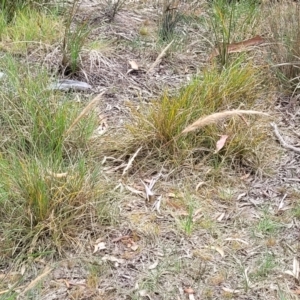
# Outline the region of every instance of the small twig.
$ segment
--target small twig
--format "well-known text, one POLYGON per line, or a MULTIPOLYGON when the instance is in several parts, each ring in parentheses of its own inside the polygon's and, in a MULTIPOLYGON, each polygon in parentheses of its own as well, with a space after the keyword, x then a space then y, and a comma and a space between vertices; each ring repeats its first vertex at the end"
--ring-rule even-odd
POLYGON ((162 58, 166 53, 167 51, 170 47, 174 41, 173 39, 163 50, 158 56, 154 63, 151 65, 147 72, 148 75, 159 63, 160 63, 162 58))
POLYGON ((140 147, 129 160, 127 165, 123 171, 122 175, 126 174, 126 173, 132 166, 132 164, 134 160, 142 148, 143 147, 140 147))
POLYGON ((27 292, 36 286, 39 282, 40 281, 46 276, 54 269, 52 267, 46 266, 42 273, 38 276, 32 281, 28 284, 26 288, 20 293, 18 298, 23 298, 23 297, 26 293, 27 292))
POLYGON ((296 62, 282 63, 274 65, 271 65, 271 67, 275 67, 286 66, 296 65, 300 65, 300 62, 294 61, 296 62))
POLYGON ((274 123, 270 123, 270 124, 274 131, 275 135, 279 141, 282 146, 287 149, 291 150, 295 152, 300 153, 300 148, 295 147, 286 143, 282 136, 280 134, 278 130, 278 128, 276 124, 274 123))

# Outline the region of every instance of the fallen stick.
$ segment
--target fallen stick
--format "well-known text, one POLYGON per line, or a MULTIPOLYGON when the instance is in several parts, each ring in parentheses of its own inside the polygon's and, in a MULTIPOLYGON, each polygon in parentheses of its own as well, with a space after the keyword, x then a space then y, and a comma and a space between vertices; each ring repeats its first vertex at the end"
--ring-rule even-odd
POLYGON ((300 153, 300 148, 295 147, 286 143, 282 136, 280 134, 278 130, 278 128, 276 124, 274 123, 270 123, 270 124, 274 131, 275 135, 279 141, 282 146, 287 149, 291 150, 295 152, 300 153))
POLYGON ((163 50, 158 56, 154 63, 151 65, 147 72, 148 75, 159 63, 160 63, 162 58, 166 53, 166 52, 170 47, 174 41, 173 39, 163 50))

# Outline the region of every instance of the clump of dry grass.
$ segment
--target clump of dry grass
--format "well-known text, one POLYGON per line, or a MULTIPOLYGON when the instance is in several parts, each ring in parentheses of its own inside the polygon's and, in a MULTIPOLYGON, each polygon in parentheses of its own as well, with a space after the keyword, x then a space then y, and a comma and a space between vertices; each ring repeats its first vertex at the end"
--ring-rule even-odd
POLYGON ((265 9, 263 13, 266 17, 266 21, 272 36, 272 43, 270 44, 271 54, 271 60, 273 64, 273 69, 283 86, 283 88, 292 91, 299 88, 300 70, 300 66, 299 62, 300 58, 300 4, 283 1, 279 3, 270 5, 266 5, 265 9))
MULTIPOLYGON (((162 97, 143 107, 138 111, 132 110, 134 115, 132 123, 128 125, 128 131, 123 138, 128 140, 124 142, 124 148, 130 148, 131 153, 141 146, 143 150, 139 154, 135 161, 147 159, 154 160, 178 166, 188 161, 195 163, 204 159, 212 162, 216 166, 226 161, 230 162, 240 160, 251 156, 257 168, 257 159, 256 155, 262 143, 266 138, 266 130, 262 129, 264 119, 256 122, 253 118, 249 120, 245 118, 235 118, 228 121, 218 122, 219 118, 215 118, 213 114, 228 110, 243 109, 247 110, 256 108, 256 102, 261 96, 263 91, 261 86, 263 81, 261 71, 248 62, 237 61, 219 73, 217 66, 206 70, 201 77, 195 78, 190 84, 182 88, 178 96, 169 96, 166 92, 162 97), (205 116, 212 116, 214 121, 209 125, 187 135, 181 133, 185 128, 196 120, 205 116), (216 154, 216 143, 222 135, 228 135, 228 139, 223 149, 216 154)), ((228 114, 236 114, 235 111, 228 114)))
POLYGON ((104 0, 102 4, 102 8, 106 17, 107 17, 108 21, 108 22, 112 22, 115 18, 116 16, 123 7, 125 3, 125 0, 115 0, 117 1, 111 0, 104 0))
POLYGON ((1 13, 5 18, 7 23, 9 23, 13 20, 15 16, 17 11, 23 9, 24 7, 28 7, 31 9, 35 8, 33 9, 41 8, 43 4, 44 5, 50 2, 49 0, 39 0, 35 1, 25 0, 3 0, 0 5, 1 13))
POLYGON ((252 26, 257 22, 257 5, 256 1, 246 0, 236 1, 216 0, 212 1, 211 10, 209 10, 209 21, 211 29, 210 30, 213 34, 213 39, 219 54, 218 59, 221 65, 224 66, 228 64, 230 60, 227 44, 228 45, 240 40, 245 40, 249 34, 253 30, 252 26))
POLYGON ((5 14, 0 14, 0 35, 1 33, 0 49, 7 51, 10 53, 18 53, 23 54, 30 50, 41 48, 46 49, 59 40, 62 36, 61 29, 63 25, 63 21, 53 14, 47 14, 43 11, 39 11, 27 7, 17 10, 14 14, 14 20, 8 24, 5 21, 5 14))
POLYGON ((164 0, 163 3, 163 8, 159 31, 159 36, 161 40, 166 41, 171 40, 174 34, 176 26, 181 19, 181 16, 178 9, 179 2, 176 0, 164 0))
POLYGON ((0 202, 3 207, 0 213, 1 222, 0 226, 1 242, 0 256, 13 257, 30 253, 38 253, 48 250, 54 253, 61 253, 70 246, 79 250, 85 248, 85 242, 78 238, 80 232, 114 221, 115 213, 110 204, 110 182, 102 176, 100 168, 92 161, 89 150, 89 139, 92 135, 96 127, 95 113, 91 113, 91 109, 99 99, 100 95, 93 100, 82 110, 81 106, 71 100, 66 101, 66 96, 53 92, 46 88, 49 83, 49 79, 46 72, 42 70, 31 72, 30 68, 19 63, 9 56, 5 56, 0 66, 6 70, 6 78, 0 82, 1 86, 0 98, 2 105, 0 115, 1 124, 0 133, 3 139, 0 146, 0 166, 1 172, 0 195, 0 202))

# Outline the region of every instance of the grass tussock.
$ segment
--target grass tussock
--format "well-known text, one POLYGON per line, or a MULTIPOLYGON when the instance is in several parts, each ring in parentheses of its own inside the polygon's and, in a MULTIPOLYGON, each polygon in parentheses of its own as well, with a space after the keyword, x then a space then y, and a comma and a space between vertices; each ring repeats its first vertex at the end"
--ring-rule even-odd
POLYGON ((262 95, 261 85, 263 81, 261 71, 250 63, 244 63, 237 61, 229 67, 219 72, 217 66, 203 72, 203 76, 195 78, 190 84, 182 88, 178 96, 170 96, 166 93, 159 99, 143 107, 138 111, 134 111, 134 120, 128 127, 128 134, 130 138, 130 147, 143 147, 151 157, 155 157, 162 161, 169 161, 176 165, 182 164, 184 160, 192 158, 194 162, 202 158, 209 157, 214 161, 230 161, 244 158, 255 153, 261 142, 266 138, 265 132, 262 128, 262 122, 256 121, 251 117, 233 118, 228 121, 220 121, 216 120, 210 125, 188 134, 182 134, 183 130, 199 118, 212 115, 217 112, 239 109, 252 109, 257 106, 257 101, 262 95), (228 135, 228 140, 223 148, 218 154, 214 154, 216 143, 222 135, 228 135))
POLYGON ((173 37, 174 36, 176 27, 179 22, 182 18, 179 12, 178 7, 178 1, 170 0, 163 0, 162 16, 160 21, 160 25, 158 34, 159 36, 162 41, 170 41, 173 37))
POLYGON ((300 58, 300 3, 286 3, 282 2, 271 6, 266 6, 264 13, 267 17, 266 20, 272 35, 272 42, 270 46, 271 54, 271 59, 275 73, 282 84, 283 89, 290 91, 294 91, 299 88, 300 76, 300 66, 299 62, 300 58))
POLYGON ((0 48, 11 53, 19 53, 24 54, 24 52, 42 47, 46 47, 55 43, 62 37, 62 33, 61 29, 63 26, 63 21, 53 14, 45 13, 42 11, 34 10, 27 7, 16 11, 14 19, 7 25, 4 14, 0 14, 0 36, 1 34, 0 48))
POLYGON ((87 21, 84 21, 79 24, 74 24, 74 20, 75 16, 79 9, 80 5, 79 1, 74 1, 68 13, 69 14, 65 14, 65 29, 62 46, 62 52, 61 73, 64 75, 68 75, 73 74, 80 70, 80 55, 83 47, 87 40, 87 38, 90 32, 90 28, 88 28, 87 21))
POLYGON ((49 4, 50 0, 39 0, 35 1, 25 0, 3 0, 0 5, 1 13, 5 18, 5 22, 8 23, 12 22, 15 16, 17 11, 26 7, 30 9, 40 10, 45 4, 49 4))
POLYGON ((2 138, 0 146, 0 158, 1 180, 0 187, 1 219, 0 230, 3 234, 0 256, 13 256, 37 251, 37 255, 47 249, 62 251, 67 244, 75 244, 77 248, 81 242, 75 239, 79 232, 95 224, 108 223, 114 219, 109 198, 110 183, 101 175, 101 170, 96 167, 89 154, 89 140, 97 125, 94 114, 81 105, 72 103, 71 99, 59 94, 54 94, 46 88, 49 81, 46 73, 42 71, 34 73, 26 66, 16 63, 12 58, 6 57, 5 62, 6 77, 1 81, 1 92, 0 133, 2 138))
POLYGON ((254 25, 258 20, 258 5, 257 1, 251 0, 232 1, 222 0, 217 0, 212 2, 211 8, 209 11, 209 20, 210 30, 213 34, 212 39, 219 53, 219 61, 222 66, 229 64, 229 58, 227 46, 231 43, 247 39, 249 36, 253 36, 254 29, 254 25))

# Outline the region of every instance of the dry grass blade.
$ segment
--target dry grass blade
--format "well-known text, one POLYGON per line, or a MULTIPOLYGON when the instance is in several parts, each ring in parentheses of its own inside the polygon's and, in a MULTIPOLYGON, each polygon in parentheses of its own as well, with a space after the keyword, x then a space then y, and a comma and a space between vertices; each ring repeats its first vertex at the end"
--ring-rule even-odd
POLYGON ((247 114, 253 114, 265 116, 270 116, 266 113, 252 110, 234 110, 230 111, 225 111, 217 113, 212 114, 208 116, 202 117, 187 127, 182 131, 182 133, 186 133, 203 127, 217 122, 226 118, 238 115, 247 114))
POLYGON ((174 41, 173 39, 163 50, 159 55, 155 61, 150 67, 147 72, 148 75, 160 62, 162 58, 170 47, 174 41))
POLYGON ((31 281, 21 294, 18 296, 20 297, 30 290, 36 286, 38 282, 50 273, 50 272, 54 269, 48 266, 46 266, 42 273, 32 281, 31 281))
POLYGON ((98 103, 101 98, 101 96, 106 92, 102 92, 93 99, 82 111, 79 115, 74 121, 65 133, 65 136, 69 136, 68 135, 79 121, 92 109, 94 108, 97 103, 98 103))
POLYGON ((287 143, 286 142, 283 138, 279 132, 277 125, 274 123, 270 123, 270 124, 274 130, 274 132, 280 143, 284 148, 291 150, 297 153, 300 153, 300 148, 292 146, 287 143))
POLYGON ((58 178, 63 178, 68 176, 68 173, 67 172, 61 173, 55 173, 49 170, 47 170, 48 174, 53 177, 58 178))
POLYGON ((134 154, 129 161, 127 165, 123 171, 123 174, 122 175, 126 174, 126 173, 131 167, 134 160, 142 148, 141 146, 134 154))

